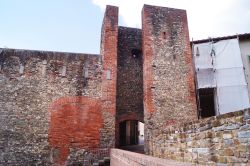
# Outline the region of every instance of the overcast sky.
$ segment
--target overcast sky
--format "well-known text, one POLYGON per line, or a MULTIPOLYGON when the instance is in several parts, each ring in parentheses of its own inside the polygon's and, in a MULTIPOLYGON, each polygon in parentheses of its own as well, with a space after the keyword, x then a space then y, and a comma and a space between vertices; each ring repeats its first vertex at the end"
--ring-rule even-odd
POLYGON ((141 28, 141 11, 143 4, 147 4, 170 7, 183 9, 187 10, 189 24, 190 38, 195 40, 213 37, 246 33, 250 33, 250 0, 35 0, 0 0, 0 47, 31 49, 91 53, 99 53, 101 22, 102 24, 103 13, 107 4, 119 6, 120 19, 119 24, 125 26, 141 28))

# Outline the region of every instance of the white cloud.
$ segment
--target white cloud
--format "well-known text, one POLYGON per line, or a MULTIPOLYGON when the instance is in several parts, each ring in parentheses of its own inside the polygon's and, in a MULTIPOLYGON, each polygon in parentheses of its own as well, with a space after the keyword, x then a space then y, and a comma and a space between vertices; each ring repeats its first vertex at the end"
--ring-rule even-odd
POLYGON ((98 6, 104 11, 106 5, 112 5, 119 6, 119 13, 122 17, 125 24, 125 26, 140 27, 141 23, 141 10, 144 4, 148 4, 168 7, 179 8, 187 10, 189 23, 190 37, 193 37, 195 40, 209 37, 213 37, 227 35, 232 35, 238 33, 244 33, 250 30, 250 25, 250 13, 248 9, 250 5, 250 0, 92 0, 93 3, 98 6))

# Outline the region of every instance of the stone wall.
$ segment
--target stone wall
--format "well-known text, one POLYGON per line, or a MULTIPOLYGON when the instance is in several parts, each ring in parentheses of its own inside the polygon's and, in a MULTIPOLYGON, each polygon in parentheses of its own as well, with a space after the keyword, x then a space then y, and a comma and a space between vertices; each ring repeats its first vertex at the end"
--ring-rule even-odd
MULTIPOLYGON (((143 83, 142 62, 141 39, 142 41, 141 34, 141 30, 139 29, 123 27, 119 27, 118 32, 118 54, 117 65, 118 63, 117 72, 117 94, 116 119, 117 127, 119 127, 119 123, 126 120, 134 120, 143 121, 144 114, 143 111, 143 83)), ((117 135, 116 140, 119 144, 119 129, 117 129, 117 135)))
POLYGON ((125 120, 127 119, 121 118, 130 114, 135 114, 135 118, 143 120, 143 80, 142 65, 141 30, 139 29, 123 27, 119 27, 118 44, 118 63, 117 76, 118 74, 117 81, 117 115, 116 115, 118 122, 121 119, 125 120))
POLYGON ((115 125, 116 103, 117 60, 118 26, 118 8, 113 6, 107 6, 103 21, 101 47, 101 55, 97 55, 66 53, 39 51, 4 49, 0 49, 0 119, 0 165, 51 165, 53 162, 61 165, 68 163, 74 164, 73 160, 83 156, 82 152, 89 150, 94 150, 110 148, 115 146, 115 125))
MULTIPOLYGON (((107 151, 119 143, 119 123, 125 120, 137 120, 145 122, 145 152, 154 156, 201 164, 230 163, 249 163, 250 115, 249 110, 242 111, 186 124, 186 122, 197 119, 192 63, 192 59, 189 41, 186 12, 183 10, 145 5, 142 12, 142 30, 132 28, 118 27, 118 8, 113 6, 107 6, 103 21, 101 43, 101 55, 96 55, 52 52, 8 49, 0 49, 0 165, 36 165, 67 164, 72 165, 81 163, 85 156, 92 156, 86 151, 95 151, 102 150, 107 151), (179 125, 175 127, 167 128, 174 125, 179 125)), ((129 155, 132 160, 138 162, 134 156, 129 155)), ((142 162, 150 158, 145 157, 142 162)))
POLYGON ((236 112, 222 115, 188 123, 179 126, 169 127, 161 132, 156 130, 154 131, 156 136, 153 140, 150 148, 153 156, 181 161, 190 162, 202 165, 216 165, 216 163, 222 165, 250 165, 250 109, 236 112))
POLYGON ((49 165, 53 162, 65 162, 72 149, 77 148, 94 148, 102 145, 99 134, 99 129, 103 128, 103 118, 100 114, 101 90, 101 60, 99 55, 94 55, 52 52, 36 51, 5 49, 1 49, 0 60, 0 119, 0 165, 49 165), (92 127, 87 126, 93 121, 97 124, 92 127))
POLYGON ((177 9, 144 5, 142 13, 143 61, 144 104, 146 152, 150 152, 149 145, 154 136, 152 130, 156 129, 160 131, 164 129, 165 126, 197 119, 195 93, 194 80, 193 65, 189 40, 189 38, 186 11, 177 9))

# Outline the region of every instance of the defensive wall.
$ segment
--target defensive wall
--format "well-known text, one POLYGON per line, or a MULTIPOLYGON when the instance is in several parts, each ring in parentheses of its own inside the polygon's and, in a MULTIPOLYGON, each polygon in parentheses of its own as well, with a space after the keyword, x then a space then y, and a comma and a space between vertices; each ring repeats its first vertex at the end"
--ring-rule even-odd
MULTIPOLYGON (((145 123, 145 152, 150 155, 197 163, 198 159, 207 156, 199 153, 210 151, 210 146, 202 149, 203 143, 194 147, 190 153, 190 146, 195 143, 193 135, 200 135, 203 141, 203 132, 211 133, 208 139, 217 137, 213 127, 205 130, 187 130, 179 125, 190 121, 197 120, 197 115, 191 51, 190 47, 186 11, 178 9, 144 5, 142 12, 142 29, 138 29, 118 26, 118 8, 113 6, 107 6, 103 21, 101 37, 101 51, 100 55, 81 54, 11 49, 0 49, 0 56, 0 141, 0 165, 48 165, 55 164, 59 165, 80 163, 84 161, 84 155, 90 151, 117 147, 119 143, 119 123, 128 120, 137 120, 145 123), (180 126, 170 131, 165 128, 176 125, 180 126), (197 160, 193 155, 198 155, 197 160)), ((247 126, 248 121, 242 120, 239 127, 227 133, 228 138, 241 138, 241 126, 247 126), (236 137, 232 131, 237 131, 236 137)), ((242 115, 235 114, 229 123, 235 123, 238 116, 246 117, 242 115)), ((204 121, 204 127, 210 125, 210 121, 204 121)), ((227 122, 219 119, 221 127, 227 122)), ((249 156, 248 151, 242 156, 249 156)), ((210 119, 211 123, 218 118, 210 119)), ((208 157, 203 160, 211 161, 208 157)), ((203 123, 197 122, 197 126, 203 123)), ((247 130, 245 135, 249 136, 247 130)), ((224 140, 222 135, 220 141, 224 140)), ((236 152, 232 150, 235 157, 236 152)))

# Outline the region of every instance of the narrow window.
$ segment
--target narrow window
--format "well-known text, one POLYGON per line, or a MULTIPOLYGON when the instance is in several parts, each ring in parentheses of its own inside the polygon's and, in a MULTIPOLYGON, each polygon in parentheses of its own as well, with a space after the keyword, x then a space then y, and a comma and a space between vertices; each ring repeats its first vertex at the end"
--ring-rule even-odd
POLYGON ((107 70, 107 80, 111 80, 111 71, 109 70, 107 70))
POLYGON ((47 61, 45 60, 43 60, 42 63, 43 65, 47 65, 47 61))
POLYGON ((65 77, 66 75, 66 66, 63 66, 62 71, 62 72, 61 76, 65 77))
POLYGON ((47 65, 47 61, 45 60, 43 60, 42 65, 43 63, 42 70, 42 75, 43 77, 46 76, 47 65))
POLYGON ((164 39, 168 38, 166 36, 166 32, 161 33, 163 34, 163 39, 164 39))
POLYGON ((19 70, 19 73, 22 74, 24 73, 24 67, 21 63, 19 70))
POLYGON ((137 49, 132 49, 131 52, 133 58, 138 58, 141 54, 141 50, 137 49))
POLYGON ((88 78, 89 76, 88 68, 84 68, 83 71, 84 78, 88 78))

